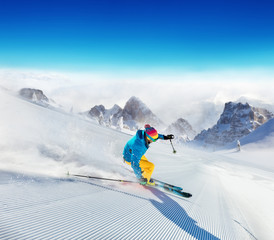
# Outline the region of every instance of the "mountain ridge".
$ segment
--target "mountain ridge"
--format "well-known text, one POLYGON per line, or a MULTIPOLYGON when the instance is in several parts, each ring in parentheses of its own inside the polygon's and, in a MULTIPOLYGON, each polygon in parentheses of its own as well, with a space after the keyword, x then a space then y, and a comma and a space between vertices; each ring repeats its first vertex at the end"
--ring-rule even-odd
POLYGON ((195 135, 194 141, 203 143, 204 145, 208 145, 223 146, 227 144, 237 140, 247 135, 266 122, 270 119, 274 117, 274 114, 263 108, 257 108, 252 106, 247 103, 237 103, 229 102, 225 104, 224 110, 216 124, 211 128, 204 130, 196 136, 195 135))
MULTIPOLYGON (((229 143, 232 143, 250 134, 270 119, 274 117, 274 114, 265 108, 254 107, 248 103, 234 102, 229 102, 225 103, 224 109, 216 124, 206 130, 202 130, 198 135, 186 119, 180 118, 168 125, 163 123, 163 121, 154 114, 145 103, 143 103, 137 96, 132 96, 125 104, 124 109, 115 103, 112 108, 107 109, 102 105, 96 105, 86 112, 80 114, 96 121, 101 125, 115 128, 121 131, 124 129, 134 132, 139 129, 143 128, 144 124, 148 123, 156 128, 159 132, 168 134, 171 133, 175 135, 176 141, 181 143, 192 142, 199 143, 203 145, 210 145, 223 146, 229 143)), ((29 101, 42 106, 56 108, 56 103, 45 95, 42 90, 30 88, 24 88, 19 91, 19 96, 29 101)))

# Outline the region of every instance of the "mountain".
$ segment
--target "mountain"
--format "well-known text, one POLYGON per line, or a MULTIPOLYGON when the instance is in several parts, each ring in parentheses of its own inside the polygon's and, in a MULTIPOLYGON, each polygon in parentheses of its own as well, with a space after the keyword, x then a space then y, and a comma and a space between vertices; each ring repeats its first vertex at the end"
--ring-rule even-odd
POLYGON ((229 102, 225 104, 225 108, 218 121, 217 124, 207 130, 203 130, 201 133, 196 136, 194 140, 206 144, 210 144, 222 146, 232 142, 242 137, 247 135, 266 122, 270 119, 274 117, 274 114, 263 108, 257 108, 252 106, 248 104, 229 102))
POLYGON ((195 138, 196 133, 192 128, 192 127, 185 119, 181 118, 180 117, 177 121, 168 126, 168 128, 164 131, 167 133, 171 133, 175 135, 176 139, 180 141, 181 142, 186 142, 191 140, 195 138))
POLYGON ((107 109, 102 105, 98 105, 90 109, 88 116, 96 120, 101 124, 108 126, 113 126, 117 128, 126 128, 131 130, 135 130, 140 128, 144 126, 144 124, 148 123, 156 128, 160 127, 162 129, 164 124, 139 98, 132 96, 126 103, 123 109, 115 104, 111 109, 107 109))
POLYGON ((24 88, 19 91, 19 95, 23 98, 35 103, 47 106, 48 104, 49 106, 49 100, 44 94, 42 90, 36 89, 26 88, 24 88))
POLYGON ((250 144, 252 143, 261 144, 260 147, 272 147, 273 149, 274 143, 274 117, 267 122, 261 126, 256 129, 256 130, 244 137, 240 140, 242 146, 243 145, 250 144))
POLYGON ((115 104, 111 109, 107 109, 102 105, 97 105, 90 109, 89 113, 88 111, 88 116, 92 118, 97 120, 101 125, 104 124, 108 126, 116 126, 116 127, 120 126, 120 123, 122 119, 122 108, 115 104))
POLYGON ((147 122, 161 132, 164 133, 170 133, 174 134, 179 142, 186 142, 192 140, 196 134, 191 125, 185 120, 181 118, 167 127, 164 124, 138 97, 132 96, 126 103, 123 109, 115 104, 111 109, 107 109, 102 105, 97 105, 90 109, 88 113, 89 117, 96 120, 102 125, 110 127, 112 126, 120 130, 124 128, 129 129, 134 131, 138 129, 143 127, 147 122))
POLYGON ((137 129, 144 126, 144 124, 148 123, 152 126, 153 126, 157 128, 162 128, 164 124, 139 98, 132 96, 126 103, 122 113, 124 122, 130 129, 134 128, 137 129))
POLYGON ((62 110, 62 106, 56 104, 54 100, 50 99, 44 94, 42 90, 38 89, 28 88, 22 88, 19 92, 19 96, 24 99, 31 102, 39 105, 45 107, 50 107, 56 109, 62 110))

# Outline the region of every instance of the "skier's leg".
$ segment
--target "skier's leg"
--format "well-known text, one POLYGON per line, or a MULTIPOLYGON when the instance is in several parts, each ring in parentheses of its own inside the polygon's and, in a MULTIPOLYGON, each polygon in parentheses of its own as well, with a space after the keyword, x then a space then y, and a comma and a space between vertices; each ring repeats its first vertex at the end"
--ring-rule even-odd
POLYGON ((147 179, 148 183, 150 179, 154 169, 154 164, 150 162, 149 162, 145 156, 142 156, 142 157, 139 164, 142 171, 142 176, 147 179))

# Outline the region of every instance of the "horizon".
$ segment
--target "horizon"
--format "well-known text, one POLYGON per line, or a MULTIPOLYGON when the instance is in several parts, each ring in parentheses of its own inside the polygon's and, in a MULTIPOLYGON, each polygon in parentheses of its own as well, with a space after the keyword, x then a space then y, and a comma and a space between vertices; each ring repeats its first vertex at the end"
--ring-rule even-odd
POLYGON ((103 1, 54 1, 40 2, 30 0, 26 3, 16 1, 3 3, 0 10, 0 85, 14 91, 24 87, 43 89, 44 93, 69 109, 73 106, 76 111, 84 111, 96 105, 102 104, 108 108, 115 103, 121 106, 133 95, 141 99, 156 114, 169 122, 173 119, 186 116, 191 115, 192 110, 206 102, 221 103, 235 100, 243 96, 262 100, 273 105, 274 101, 274 14, 273 16, 274 4, 270 1, 253 2, 247 1, 212 1, 208 2, 200 1, 193 2, 171 1, 167 3, 160 1, 103 1))
POLYGON ((0 85, 13 92, 17 92, 22 88, 34 88, 42 90, 47 97, 54 100, 58 104, 62 105, 66 111, 83 112, 87 111, 96 105, 104 105, 108 110, 116 104, 123 108, 127 100, 132 96, 136 96, 149 107, 153 113, 168 125, 180 118, 186 119, 193 127, 197 131, 211 127, 218 121, 217 117, 222 113, 225 103, 230 101, 235 102, 244 97, 262 105, 268 104, 274 107, 274 83, 272 80, 273 73, 265 75, 261 71, 223 72, 215 72, 189 73, 181 76, 184 81, 178 81, 178 76, 168 82, 164 81, 155 82, 153 78, 144 78, 129 80, 116 78, 110 81, 108 75, 92 74, 78 74, 32 70, 4 69, 0 69, 0 85), (221 77, 225 77, 224 81, 217 81, 221 77), (207 81, 203 81, 206 77, 207 81))

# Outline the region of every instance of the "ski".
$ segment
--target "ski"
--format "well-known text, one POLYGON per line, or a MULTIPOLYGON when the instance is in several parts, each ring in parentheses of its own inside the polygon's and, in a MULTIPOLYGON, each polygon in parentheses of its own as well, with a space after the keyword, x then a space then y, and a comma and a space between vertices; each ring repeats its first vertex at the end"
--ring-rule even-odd
POLYGON ((182 191, 184 189, 181 187, 179 187, 165 182, 158 180, 154 178, 151 179, 159 186, 162 186, 164 188, 170 188, 178 191, 182 191))
MULTIPOLYGON (((179 190, 175 190, 177 189, 171 187, 167 184, 163 185, 164 184, 159 184, 155 182, 155 183, 154 187, 153 185, 146 185, 144 186, 153 187, 158 189, 162 189, 168 192, 176 195, 181 197, 188 198, 192 197, 192 194, 190 193, 179 190)), ((172 184, 171 186, 173 186, 172 184)))
MULTIPOLYGON (((152 179, 155 183, 155 187, 157 188, 164 189, 166 191, 179 196, 181 197, 188 198, 192 197, 192 194, 187 192, 182 191, 183 189, 183 188, 167 183, 153 178, 152 179)), ((149 186, 148 184, 147 186, 149 186)))
POLYGON ((174 190, 176 191, 172 192, 176 195, 186 198, 188 198, 192 197, 192 194, 187 192, 179 191, 174 190))
MULTIPOLYGON (((146 187, 150 187, 162 189, 170 193, 172 193, 181 197, 188 198, 189 198, 193 195, 190 193, 184 192, 183 193, 182 188, 166 183, 159 180, 153 179, 155 182, 155 186, 149 185, 143 185, 146 187)), ((74 174, 70 174, 68 171, 67 175, 70 176, 85 178, 101 180, 117 182, 124 183, 140 183, 137 181, 133 181, 121 179, 116 179, 100 177, 86 175, 74 174)))

